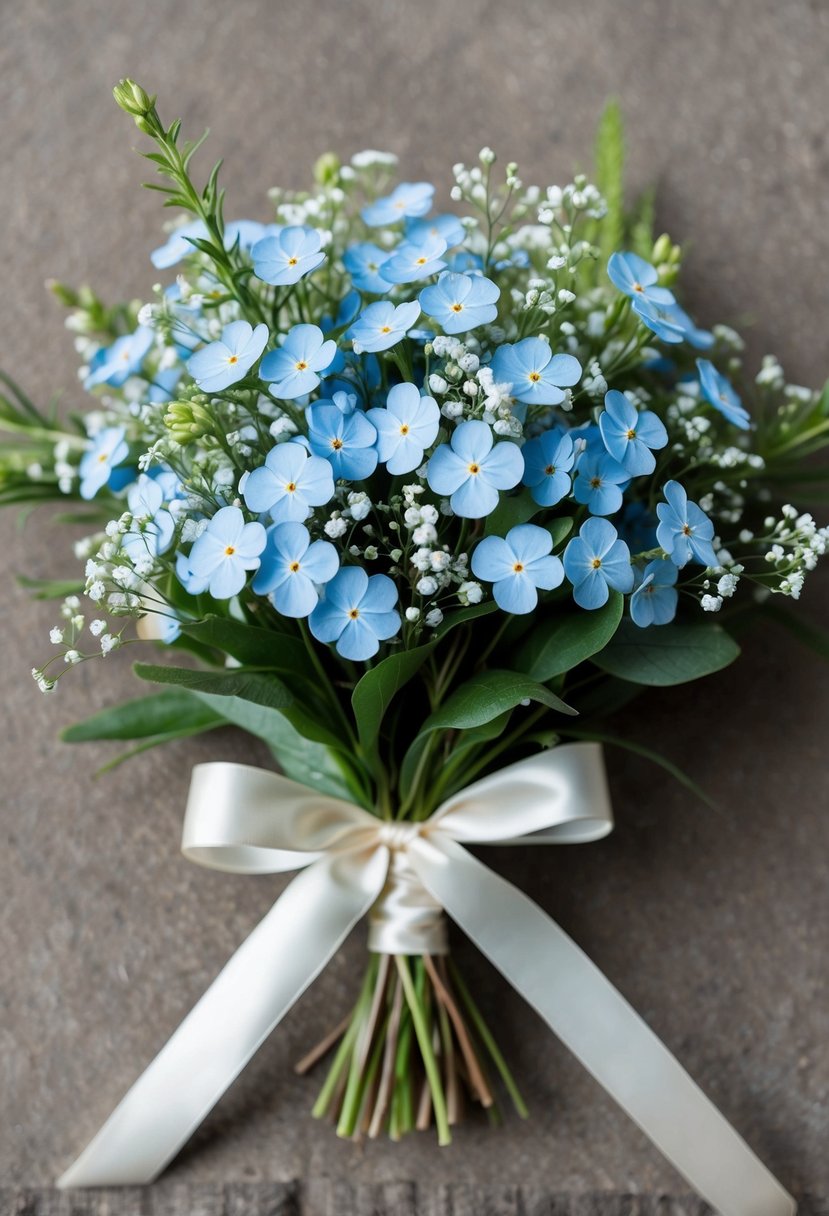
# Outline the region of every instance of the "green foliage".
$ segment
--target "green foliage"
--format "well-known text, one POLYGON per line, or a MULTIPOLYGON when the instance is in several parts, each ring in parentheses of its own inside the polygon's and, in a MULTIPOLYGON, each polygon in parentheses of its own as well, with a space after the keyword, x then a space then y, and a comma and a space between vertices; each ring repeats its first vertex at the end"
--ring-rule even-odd
POLYGON ((515 659, 516 668, 538 681, 545 682, 574 668, 603 649, 610 641, 617 630, 622 617, 624 598, 617 592, 611 592, 606 606, 594 611, 557 612, 546 617, 531 631, 519 649, 515 659))
POLYGON ((185 728, 206 729, 221 724, 222 718, 188 692, 176 689, 134 699, 117 706, 107 708, 78 723, 64 729, 61 734, 62 740, 72 743, 106 740, 133 740, 174 733, 185 728))
POLYGON ((599 242, 602 268, 613 252, 623 247, 625 227, 624 196, 624 183, 623 179, 625 148, 623 121, 620 106, 616 100, 611 100, 607 104, 600 120, 595 144, 595 173, 596 183, 607 204, 607 213, 600 226, 599 233, 599 242))
POLYGON ((654 686, 667 686, 688 682, 715 672, 729 665, 739 656, 740 648, 731 636, 718 624, 671 624, 644 630, 629 621, 624 621, 607 647, 593 657, 592 661, 605 672, 633 683, 654 686))
POLYGON ((372 748, 376 745, 378 733, 389 704, 402 687, 414 676, 437 645, 435 640, 413 649, 394 652, 364 674, 357 683, 352 695, 351 702, 360 740, 364 747, 372 748))

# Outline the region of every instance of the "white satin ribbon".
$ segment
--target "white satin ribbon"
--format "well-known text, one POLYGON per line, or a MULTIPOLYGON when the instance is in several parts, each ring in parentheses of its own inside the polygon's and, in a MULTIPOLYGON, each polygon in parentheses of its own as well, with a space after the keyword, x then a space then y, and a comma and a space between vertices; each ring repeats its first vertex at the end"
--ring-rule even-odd
POLYGON ((276 1025, 338 949, 356 922, 382 899, 371 930, 374 948, 414 954, 440 944, 436 918, 444 908, 688 1181, 723 1216, 793 1216, 795 1203, 636 1013, 580 949, 535 903, 468 853, 464 843, 548 844, 597 840, 612 830, 612 815, 600 747, 592 742, 563 745, 498 771, 448 799, 422 824, 384 822, 362 809, 267 771, 228 763, 200 764, 193 773, 181 847, 188 858, 210 867, 249 875, 302 869, 61 1180, 59 1188, 150 1183, 173 1158, 276 1025))

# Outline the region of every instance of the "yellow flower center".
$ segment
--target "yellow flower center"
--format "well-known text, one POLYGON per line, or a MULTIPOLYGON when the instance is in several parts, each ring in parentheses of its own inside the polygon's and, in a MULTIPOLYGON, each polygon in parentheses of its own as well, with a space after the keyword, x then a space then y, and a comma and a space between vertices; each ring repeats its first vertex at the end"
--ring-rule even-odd
POLYGON ((602 484, 601 477, 596 476, 591 479, 591 486, 595 489, 600 488, 602 484))
POLYGON ((550 464, 545 467, 545 474, 551 476, 556 473, 556 466, 550 464))
POLYGON ((301 371, 307 370, 308 366, 307 362, 303 360, 299 360, 295 365, 296 370, 301 371))
POLYGON ((463 309, 463 305, 457 302, 451 305, 452 310, 456 313, 460 313, 463 309))
POLYGON ((540 381, 541 377, 540 372, 534 371, 530 373, 528 378, 532 382, 536 382, 540 381))
POLYGON ((636 438, 636 430, 632 428, 627 431, 627 437, 630 441, 636 438))
POLYGON ((340 450, 343 446, 342 440, 338 438, 334 438, 331 442, 331 445, 334 450, 340 450))
POLYGON ((633 284, 633 290, 638 293, 643 293, 645 288, 639 283, 637 282, 633 284))
POLYGON ((238 356, 234 354, 227 359, 228 363, 232 365, 238 363, 238 356))
POLYGON ((354 620, 358 619, 359 615, 359 610, 355 607, 350 610, 348 614, 351 619, 354 620))
POLYGON ((382 326, 380 332, 386 334, 392 332, 392 327, 387 325, 382 326))
POLYGON ((287 483, 285 487, 286 492, 291 492, 289 493, 295 492, 296 488, 296 483, 292 481, 287 483))
POLYGON ((421 255, 416 261, 416 265, 424 265, 427 263, 427 259, 421 255))
POLYGON ((291 572, 295 572, 299 571, 300 567, 300 563, 297 561, 291 562, 289 568, 291 572))
POLYGON ((480 467, 478 463, 474 462, 468 465, 468 469, 469 473, 474 475, 479 473, 480 467))
POLYGON ((229 545, 225 549, 225 555, 230 556, 234 554, 236 550, 234 546, 229 545))
POLYGON ((410 429, 408 424, 403 423, 400 427, 400 435, 407 435, 410 429))
POLYGON ((99 463, 106 463, 108 459, 108 453, 104 452, 100 454, 97 459, 99 463))
POLYGON ((516 573, 524 572, 524 565, 520 562, 515 562, 513 568, 516 573))
POLYGON ((692 535, 692 530, 691 526, 686 522, 683 526, 682 531, 685 536, 689 536, 692 535))
POLYGON ((591 562, 592 569, 597 569, 601 567, 601 559, 597 557, 594 557, 591 562))
POLYGON ((288 259, 288 263, 286 263, 290 266, 294 266, 297 265, 298 261, 297 257, 292 257, 288 259))

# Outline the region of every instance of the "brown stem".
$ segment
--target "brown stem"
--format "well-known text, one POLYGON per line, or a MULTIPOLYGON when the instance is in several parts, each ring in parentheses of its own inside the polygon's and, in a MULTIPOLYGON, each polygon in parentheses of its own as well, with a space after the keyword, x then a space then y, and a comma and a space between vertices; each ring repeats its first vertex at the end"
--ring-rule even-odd
POLYGON ((452 1022, 461 1052, 465 1061, 471 1084, 483 1106, 488 1107, 493 1106, 494 1100, 471 1041, 463 1018, 451 994, 436 968, 431 956, 424 953, 423 961, 433 985, 436 995, 445 1008, 452 1022))
POLYGON ((387 1031, 381 1074, 368 1131, 369 1138, 376 1139, 381 1131, 393 1086, 395 1071, 395 1062, 403 1004, 403 996, 399 976, 395 975, 393 982, 393 993, 391 1013, 387 1031))
POLYGON ((294 1070, 298 1075, 303 1075, 312 1069, 317 1062, 326 1055, 329 1050, 333 1047, 346 1031, 351 1019, 350 1013, 336 1026, 313 1048, 294 1065, 294 1070))

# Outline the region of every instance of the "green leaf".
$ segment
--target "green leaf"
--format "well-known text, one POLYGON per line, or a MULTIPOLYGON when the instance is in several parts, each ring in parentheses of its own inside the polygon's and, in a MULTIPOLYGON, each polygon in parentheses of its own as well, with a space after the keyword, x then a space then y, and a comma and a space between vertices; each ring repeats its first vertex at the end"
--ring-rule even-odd
POLYGON ((494 600, 488 600, 480 603, 463 607, 446 615, 440 625, 435 628, 433 637, 439 641, 458 625, 491 613, 497 609, 497 605, 494 600))
POLYGON ((314 680, 315 676, 306 650, 301 640, 291 634, 285 634, 251 625, 241 621, 217 616, 209 616, 204 620, 182 624, 182 631, 205 645, 215 648, 231 656, 247 667, 266 668, 306 680, 314 680))
POLYGON ((427 718, 405 755, 401 771, 401 787, 406 790, 415 779, 431 737, 436 731, 449 729, 468 730, 479 728, 504 714, 526 700, 539 702, 563 714, 572 715, 576 712, 542 684, 518 673, 500 670, 486 670, 474 676, 457 688, 440 708, 427 718))
POLYGON ((654 686, 668 686, 691 681, 725 668, 739 656, 740 648, 731 636, 718 624, 700 625, 673 624, 642 629, 630 621, 624 621, 608 646, 591 660, 604 671, 633 683, 654 686))
POLYGON ((333 749, 305 737, 297 731, 281 712, 234 696, 228 697, 197 691, 193 695, 207 707, 222 716, 225 721, 260 739, 267 744, 286 776, 327 794, 356 801, 366 806, 364 791, 348 765, 333 749))
POLYGON ((182 690, 170 690, 135 699, 101 711, 82 721, 65 728, 61 733, 62 740, 72 743, 102 740, 130 740, 177 733, 182 730, 205 729, 221 723, 221 716, 207 707, 191 694, 182 690))
POLYGON ((255 672, 247 672, 243 669, 217 672, 140 663, 136 663, 133 669, 139 678, 156 683, 169 684, 199 692, 211 693, 218 696, 235 697, 263 706, 276 709, 285 709, 293 703, 293 697, 289 689, 275 677, 255 672))
POLYGON ((59 580, 37 579, 17 575, 17 582, 23 587, 33 592, 33 598, 39 600, 62 599, 72 595, 79 595, 83 592, 84 584, 76 580, 59 580))
POLYGON ((564 714, 573 715, 577 712, 569 706, 542 684, 522 674, 503 670, 487 670, 472 677, 456 689, 439 709, 428 718, 421 729, 421 734, 441 729, 469 729, 481 726, 525 700, 536 701, 564 714))
POLYGON ((553 615, 539 623, 525 640, 518 651, 515 662, 516 669, 543 683, 572 669, 604 648, 615 634, 621 621, 624 603, 623 596, 617 592, 611 592, 608 602, 601 608, 594 611, 569 612, 553 615))
POLYGON ((375 745, 381 724, 389 705, 396 694, 417 672, 436 645, 436 639, 410 650, 401 650, 391 654, 363 675, 354 689, 351 701, 360 740, 364 747, 370 748, 375 745))
POLYGON ((502 495, 497 506, 486 519, 484 534, 503 536, 514 526, 527 522, 543 508, 533 499, 529 490, 525 488, 518 493, 510 495, 502 495))

